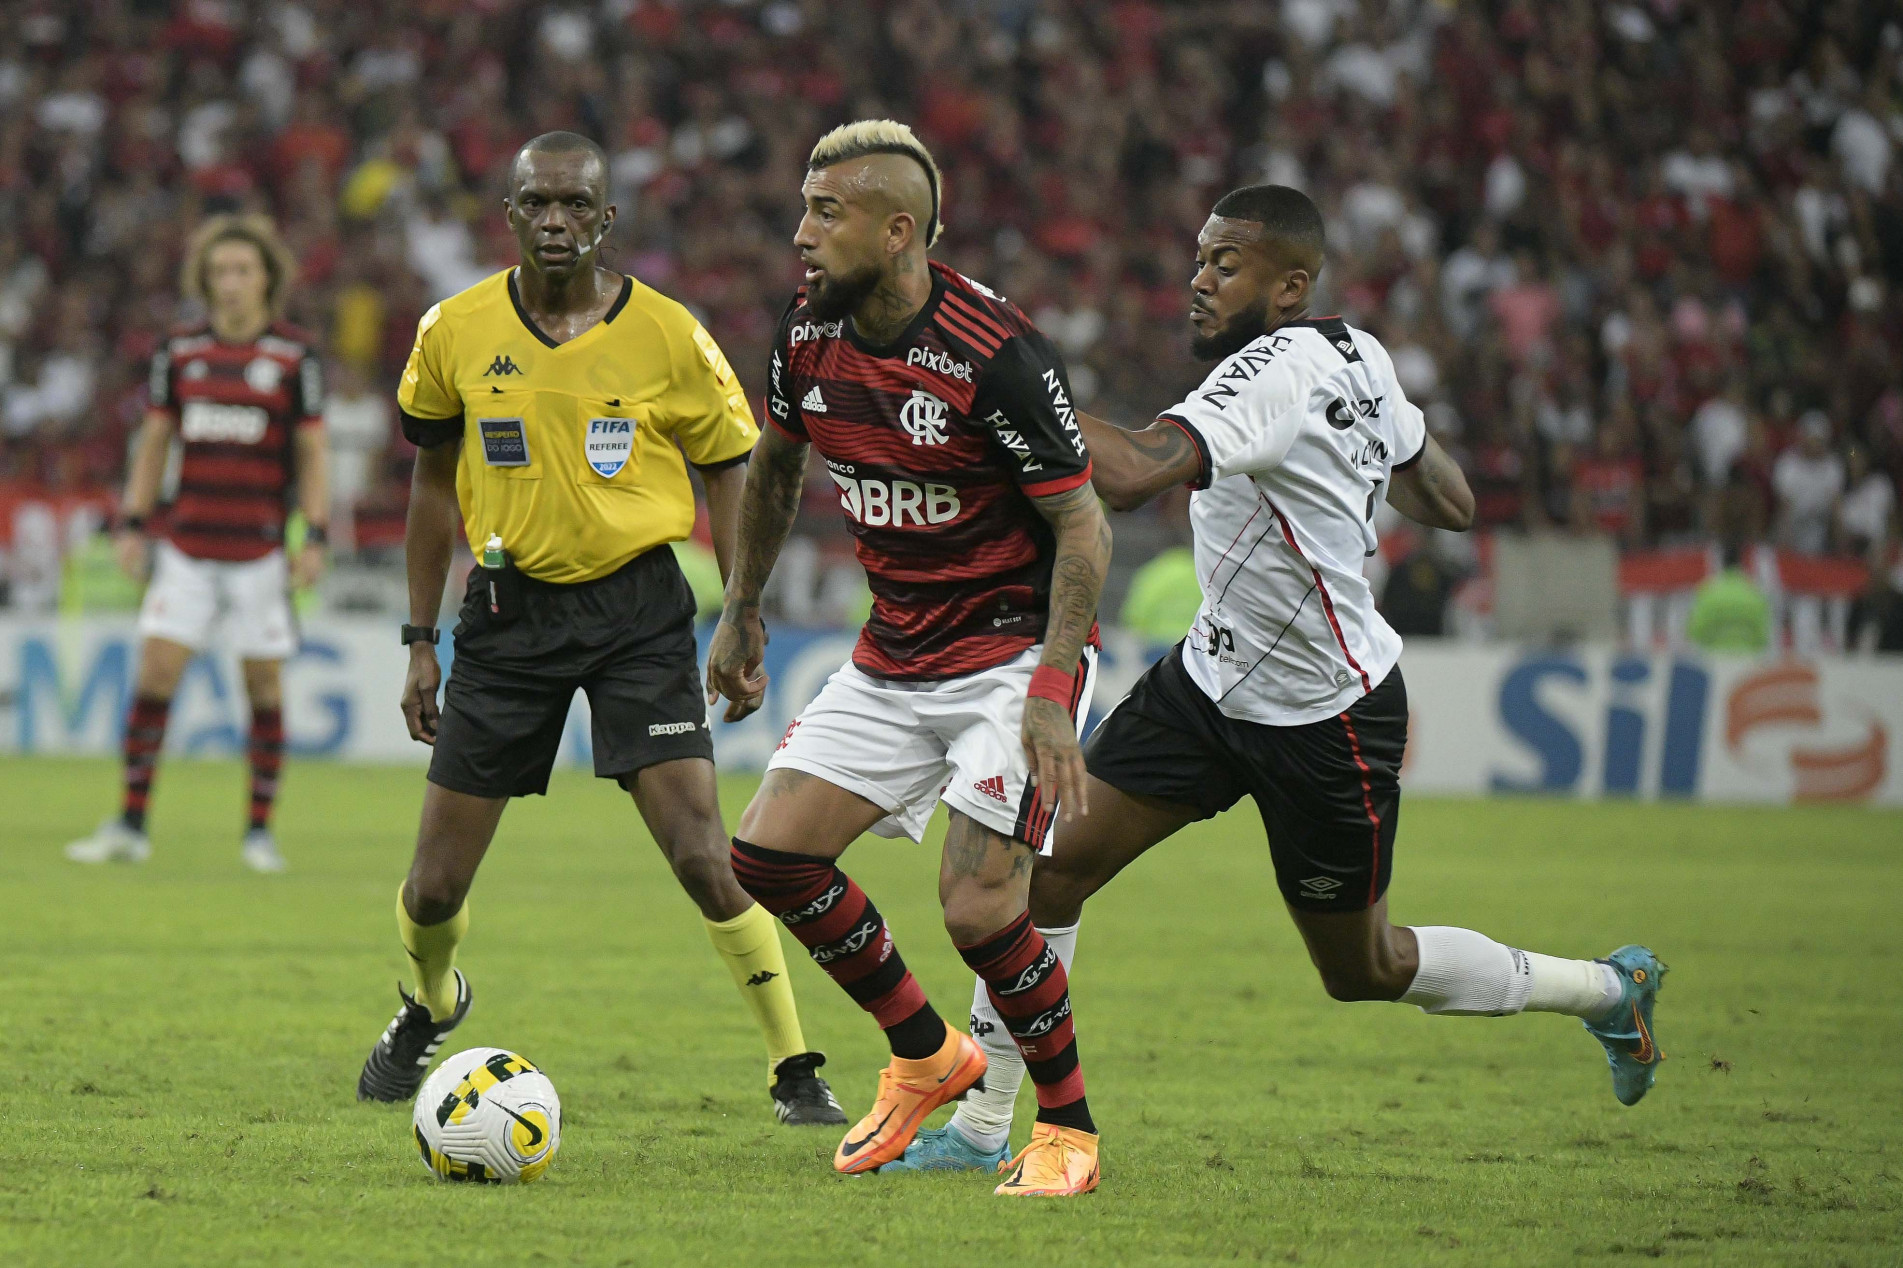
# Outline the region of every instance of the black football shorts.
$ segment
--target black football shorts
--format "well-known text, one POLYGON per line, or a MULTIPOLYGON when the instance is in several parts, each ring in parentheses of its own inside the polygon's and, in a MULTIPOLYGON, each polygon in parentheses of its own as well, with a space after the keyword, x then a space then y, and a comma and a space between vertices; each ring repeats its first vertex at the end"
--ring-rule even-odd
POLYGON ((1317 912, 1363 910, 1380 900, 1390 881, 1400 795, 1398 776, 1405 749, 1408 715, 1405 685, 1397 665, 1374 690, 1341 714, 1304 725, 1274 726, 1226 717, 1187 674, 1178 645, 1141 677, 1131 692, 1096 729, 1084 749, 1089 773, 1120 790, 1195 808, 1198 818, 1214 817, 1247 795, 1254 798, 1265 826, 1279 889, 1290 906, 1317 912))
POLYGON ((486 798, 544 794, 575 691, 584 691, 591 706, 594 769, 599 777, 623 779, 650 765, 685 757, 713 758, 694 632, 695 601, 670 548, 664 544, 642 554, 612 574, 589 582, 561 586, 522 577, 521 616, 507 625, 494 625, 474 573, 454 634, 455 649, 428 778, 445 788, 486 798))

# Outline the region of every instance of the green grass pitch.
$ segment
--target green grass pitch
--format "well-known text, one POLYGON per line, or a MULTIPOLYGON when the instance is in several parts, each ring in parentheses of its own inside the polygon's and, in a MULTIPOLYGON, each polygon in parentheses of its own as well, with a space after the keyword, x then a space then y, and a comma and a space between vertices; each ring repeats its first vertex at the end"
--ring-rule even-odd
MULTIPOLYGON (((1092 1104, 1104 1135, 1105 1182, 1094 1196, 1062 1203, 995 1199, 980 1175, 835 1177, 832 1132, 779 1129, 768 1111, 759 1042, 703 932, 621 793, 577 774, 511 810, 476 888, 463 962, 478 992, 474 1011, 451 1045, 519 1048, 552 1074, 568 1111, 563 1152, 545 1182, 519 1189, 443 1186, 426 1174, 408 1137, 408 1109, 354 1103, 358 1065, 392 1011, 401 960, 390 909, 411 849, 420 771, 291 764, 278 823, 293 873, 255 878, 237 865, 243 772, 234 764, 169 761, 159 773, 152 860, 142 868, 79 869, 57 853, 113 804, 117 770, 110 762, 0 761, 4 1159, 0 1172, 0 1261, 10 1265, 676 1264, 753 1265, 1286 1262, 1355 1264, 1633 1262, 1895 1264, 1903 1251, 1903 981, 1896 900, 1903 894, 1903 816, 1863 810, 1409 801, 1391 901, 1398 920, 1472 925, 1511 944, 1577 956, 1644 939, 1671 965, 1656 1028, 1669 1059, 1649 1100, 1630 1110, 1613 1101, 1600 1050, 1570 1018, 1442 1019, 1388 1004, 1334 1005, 1322 992, 1274 893, 1257 820, 1246 809, 1184 833, 1125 876, 1087 911, 1073 985, 1092 1104)), ((961 1016, 971 984, 937 922, 933 850, 868 839, 847 856, 943 1012, 961 1016)), ((883 1054, 877 1030, 811 964, 790 954, 807 1031, 849 1113, 864 1111, 883 1054)), ((753 786, 735 777, 724 788, 730 822, 753 786)))

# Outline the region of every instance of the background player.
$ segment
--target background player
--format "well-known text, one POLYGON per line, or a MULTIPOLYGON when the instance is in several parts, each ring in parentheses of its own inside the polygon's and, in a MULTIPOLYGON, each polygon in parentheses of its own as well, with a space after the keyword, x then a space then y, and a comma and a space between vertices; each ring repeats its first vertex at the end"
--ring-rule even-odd
POLYGON ((247 745, 251 797, 240 857, 255 872, 281 872, 286 866, 269 827, 283 754, 281 665, 298 647, 289 589, 314 583, 323 566, 329 508, 322 422, 322 366, 309 335, 279 319, 294 276, 294 259, 266 216, 221 215, 205 221, 188 245, 180 286, 207 311, 203 321, 170 337, 151 359, 147 410, 125 489, 115 536, 121 565, 136 579, 150 578, 139 615, 140 652, 135 695, 124 733, 124 790, 121 812, 64 852, 76 863, 143 862, 151 853, 145 818, 173 697, 191 657, 210 646, 214 624, 224 620, 223 642, 240 658, 251 720, 247 745), (177 496, 156 547, 147 538, 175 436, 182 443, 177 496), (307 527, 294 565, 285 556, 286 498, 293 485, 307 527))
MULTIPOLYGON (((1461 470, 1426 433, 1420 411, 1405 400, 1381 343, 1337 318, 1308 319, 1309 296, 1323 263, 1324 224, 1307 196, 1284 186, 1252 186, 1221 198, 1199 236, 1191 312, 1196 356, 1221 362, 1183 402, 1138 433, 1084 419, 1098 488, 1115 507, 1129 509, 1175 484, 1193 484, 1192 521, 1203 606, 1186 639, 1154 666, 1093 734, 1087 749, 1092 816, 1065 823, 1033 883, 1032 913, 1050 941, 1069 954, 1083 901, 1153 844, 1252 795, 1263 818, 1279 887, 1329 994, 1339 1000, 1403 1000, 1431 1013, 1496 1016, 1528 1010, 1577 1015, 1606 1048, 1618 1100, 1633 1105, 1650 1087, 1659 1058, 1649 1024, 1663 968, 1647 948, 1627 945, 1601 961, 1563 959, 1506 947, 1470 929, 1391 925, 1386 911, 1408 716, 1398 637, 1376 611, 1361 562, 1376 547, 1372 518, 1378 498, 1427 526, 1465 531, 1474 505, 1461 470)), ((974 1030, 985 1036, 993 1073, 945 1129, 919 1138, 902 1168, 993 1166, 1003 1153, 1018 1079, 1008 1047, 986 1034, 992 1006, 982 983, 974 996, 974 1030)))
POLYGON ((732 700, 730 720, 758 706, 764 687, 760 594, 795 516, 809 443, 826 461, 876 600, 855 652, 788 731, 734 839, 734 872, 886 1032, 893 1052, 871 1112, 841 1140, 834 1166, 845 1173, 868 1171, 899 1156, 927 1113, 981 1082, 985 1059, 970 1037, 942 1022, 905 966, 877 909, 833 861, 865 830, 919 839, 941 795, 951 812, 938 886, 948 932, 992 996, 1029 1065, 1041 1105, 1032 1143, 999 1194, 1079 1194, 1097 1184, 1097 1141, 1074 1045, 1065 973, 1025 911, 1031 859, 1045 844, 1058 804, 1085 811, 1076 729, 1090 698, 1095 607, 1111 547, 1058 354, 1013 305, 926 256, 938 230, 939 174, 931 156, 904 126, 881 119, 836 128, 813 149, 803 190, 807 209, 796 236, 808 282, 783 317, 770 366, 769 423, 747 481, 736 563, 709 658, 709 687, 732 700))
POLYGON ((732 560, 736 506, 757 430, 733 372, 711 337, 681 305, 595 261, 614 220, 602 150, 579 134, 556 132, 534 138, 515 156, 506 207, 521 261, 426 312, 398 393, 405 434, 419 446, 406 535, 412 622, 401 634, 412 655, 402 706, 413 737, 433 747, 415 855, 395 913, 417 986, 365 1061, 358 1098, 394 1101, 413 1096, 438 1045, 468 1012, 471 991, 453 959, 470 920, 464 899, 510 797, 544 793, 575 691, 585 690, 592 706, 595 773, 625 787, 705 923, 769 1046, 769 1092, 781 1121, 802 1124, 846 1122, 817 1069, 824 1056, 806 1051, 774 919, 735 884, 720 815, 693 628, 694 602, 669 545, 691 532, 695 503, 681 451, 702 473, 721 568, 732 560), (509 555, 506 566, 473 574, 456 633, 457 658, 439 714, 435 619, 443 597, 459 506, 468 539, 479 550, 495 534, 509 555))

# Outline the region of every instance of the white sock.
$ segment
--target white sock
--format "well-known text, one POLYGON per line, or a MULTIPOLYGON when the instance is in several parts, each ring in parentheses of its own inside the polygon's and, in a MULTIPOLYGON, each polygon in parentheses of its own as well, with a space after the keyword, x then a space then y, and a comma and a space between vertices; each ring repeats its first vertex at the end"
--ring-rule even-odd
MULTIPOLYGON (((976 979, 971 1015, 971 1032, 986 1054, 989 1063, 985 1076, 985 1091, 969 1091, 956 1111, 950 1125, 975 1148, 989 1153, 1007 1145, 1017 1097, 1027 1072, 1020 1051, 992 1005, 983 979, 976 979)), ((1068 974, 1074 952, 1079 925, 1038 931, 1058 954, 1068 974)))
POLYGON ((1591 961, 1561 959, 1507 947, 1475 931, 1451 927, 1413 927, 1419 951, 1419 969, 1401 1002, 1413 1003, 1427 1013, 1462 1016, 1501 1016, 1527 1011, 1555 1012, 1590 1019, 1601 1017, 1619 1000, 1622 988, 1616 973, 1607 966, 1591 961))

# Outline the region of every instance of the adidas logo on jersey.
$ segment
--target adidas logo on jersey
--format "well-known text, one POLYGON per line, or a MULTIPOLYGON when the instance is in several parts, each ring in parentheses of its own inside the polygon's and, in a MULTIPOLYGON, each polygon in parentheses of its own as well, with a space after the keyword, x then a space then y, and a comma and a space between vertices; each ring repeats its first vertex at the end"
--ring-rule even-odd
POLYGON ((975 782, 974 787, 977 791, 1002 803, 1007 803, 1008 799, 1006 793, 1003 775, 996 775, 975 782))
POLYGON ((802 401, 801 406, 802 410, 812 413, 827 413, 827 407, 819 387, 816 383, 802 401))

